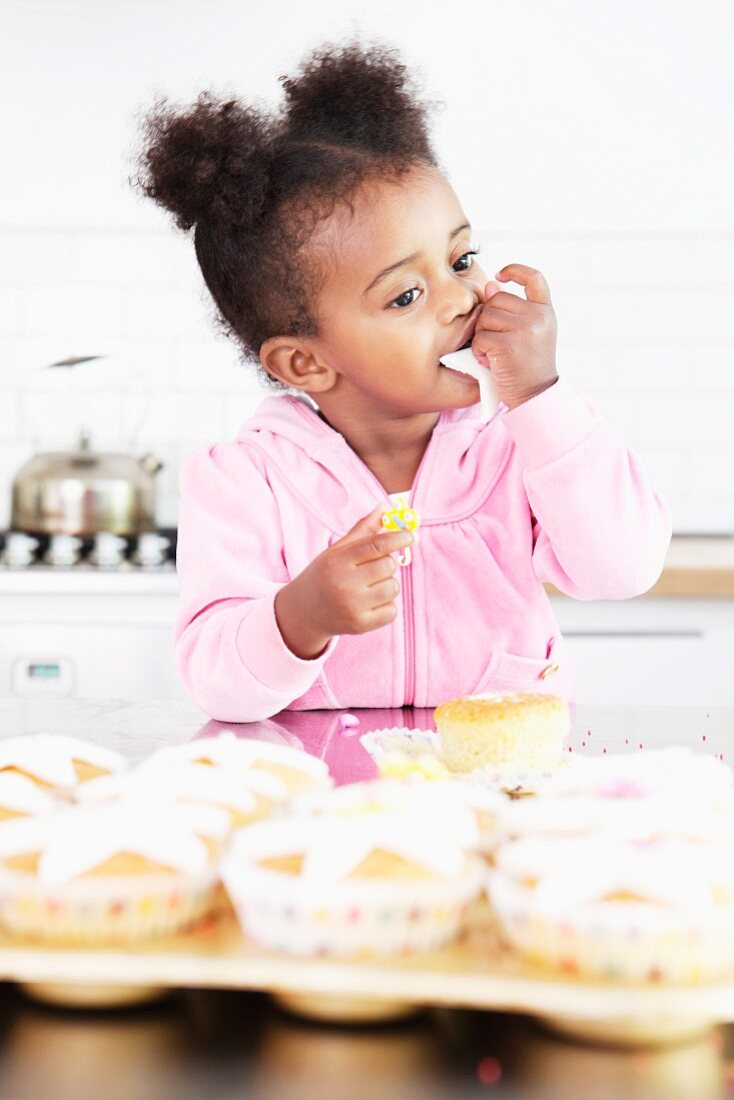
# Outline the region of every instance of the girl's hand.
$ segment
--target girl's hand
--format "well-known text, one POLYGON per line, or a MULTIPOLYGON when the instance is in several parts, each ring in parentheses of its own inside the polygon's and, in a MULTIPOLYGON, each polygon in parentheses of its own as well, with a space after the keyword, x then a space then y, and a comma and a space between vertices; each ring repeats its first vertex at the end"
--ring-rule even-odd
POLYGON ((555 360, 557 325, 547 282, 541 272, 521 264, 509 264, 495 275, 501 281, 515 281, 525 288, 527 301, 513 293, 501 291, 493 280, 485 288, 487 300, 480 312, 472 342, 472 349, 478 361, 490 369, 500 400, 512 409, 547 389, 558 379, 555 360))
POLYGON ((414 535, 408 530, 386 531, 381 527, 380 516, 389 506, 383 503, 361 519, 341 538, 320 554, 292 581, 279 590, 275 599, 276 620, 285 643, 297 657, 310 659, 320 654, 334 635, 366 633, 391 623, 397 614, 395 601, 400 591, 393 554, 414 543, 414 535))

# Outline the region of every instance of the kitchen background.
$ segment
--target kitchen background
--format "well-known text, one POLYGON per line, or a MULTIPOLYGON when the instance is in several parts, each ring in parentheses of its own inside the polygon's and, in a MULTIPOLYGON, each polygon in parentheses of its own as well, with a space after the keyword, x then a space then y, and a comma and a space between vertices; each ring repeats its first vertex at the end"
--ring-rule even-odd
MULTIPOLYGON (((488 273, 513 260, 539 267, 549 280, 558 319, 558 364, 563 374, 591 396, 629 441, 672 506, 676 535, 694 537, 706 553, 727 554, 734 528, 734 99, 729 55, 734 9, 726 0, 588 3, 583 0, 527 0, 521 5, 471 0, 451 10, 444 3, 316 0, 306 4, 231 0, 6 0, 0 2, 2 171, 0 191, 0 532, 11 527, 11 480, 34 452, 73 449, 83 426, 95 451, 154 452, 164 463, 157 482, 156 526, 171 533, 177 523, 177 474, 183 456, 203 442, 229 439, 265 395, 230 343, 215 335, 211 306, 189 240, 172 228, 161 210, 136 196, 127 183, 137 131, 136 115, 159 93, 184 103, 208 86, 273 105, 279 100, 278 74, 291 71, 313 46, 357 34, 389 41, 424 78, 428 96, 447 105, 436 117, 435 144, 474 227, 488 273), (93 354, 111 358, 61 371, 41 368, 60 359, 93 354)), ((169 568, 128 570, 6 568, 0 578, 0 692, 169 696, 180 692, 170 658, 176 574, 169 568)), ((716 593, 695 590, 610 604, 580 605, 556 598, 563 628, 572 635, 583 701, 733 701, 734 588, 716 593)))

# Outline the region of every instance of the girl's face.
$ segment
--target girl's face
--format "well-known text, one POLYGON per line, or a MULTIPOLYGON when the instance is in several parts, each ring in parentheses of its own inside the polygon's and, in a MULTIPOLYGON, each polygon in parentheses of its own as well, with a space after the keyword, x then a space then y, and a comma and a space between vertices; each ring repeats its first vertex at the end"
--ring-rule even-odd
POLYGON ((464 345, 473 334, 478 313, 485 300, 486 275, 477 262, 470 225, 451 186, 436 169, 416 168, 396 182, 371 182, 360 189, 353 201, 354 215, 341 205, 311 241, 329 257, 329 272, 318 299, 319 337, 310 340, 315 358, 328 370, 313 398, 328 411, 327 404, 401 416, 469 406, 479 401, 478 383, 468 375, 440 366, 439 357, 464 345))

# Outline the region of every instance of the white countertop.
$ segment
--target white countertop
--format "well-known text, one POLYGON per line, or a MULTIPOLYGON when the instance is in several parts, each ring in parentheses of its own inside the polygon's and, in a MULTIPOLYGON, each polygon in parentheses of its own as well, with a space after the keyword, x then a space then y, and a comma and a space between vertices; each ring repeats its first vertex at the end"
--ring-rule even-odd
MULTIPOLYGON (((0 698, 0 736, 42 732, 62 733, 88 738, 123 753, 132 760, 139 760, 163 745, 187 742, 207 724, 209 733, 231 728, 243 735, 264 736, 269 740, 277 739, 279 729, 285 743, 306 748, 328 760, 339 782, 358 777, 365 750, 360 747, 358 736, 344 737, 333 732, 338 726, 338 711, 284 711, 263 723, 214 723, 190 701, 184 699, 131 701, 127 700, 0 698)), ((574 752, 629 751, 685 744, 698 751, 722 754, 726 763, 734 764, 734 707, 612 706, 578 706, 569 742, 574 752)), ((433 728, 432 708, 369 709, 352 710, 360 719, 359 734, 390 725, 412 728, 433 728)))
POLYGON ((170 564, 162 568, 133 568, 117 570, 104 570, 91 565, 82 564, 71 568, 36 565, 27 568, 15 569, 0 565, 0 594, 13 595, 126 595, 137 594, 178 596, 178 580, 174 564, 170 564))

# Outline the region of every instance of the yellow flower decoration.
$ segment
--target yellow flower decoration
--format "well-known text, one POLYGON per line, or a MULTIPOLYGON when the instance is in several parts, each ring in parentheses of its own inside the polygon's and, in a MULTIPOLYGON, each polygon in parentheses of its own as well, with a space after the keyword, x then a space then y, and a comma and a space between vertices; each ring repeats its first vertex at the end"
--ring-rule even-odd
MULTIPOLYGON (((416 510, 409 507, 406 497, 399 497, 391 510, 384 512, 381 517, 381 523, 383 528, 390 531, 407 530, 416 532, 416 542, 417 540, 417 530, 420 525, 420 515, 416 510)), ((398 557, 398 561, 401 566, 408 566, 412 559, 411 548, 406 546, 402 555, 398 557)))

